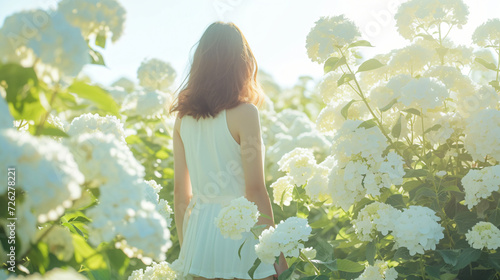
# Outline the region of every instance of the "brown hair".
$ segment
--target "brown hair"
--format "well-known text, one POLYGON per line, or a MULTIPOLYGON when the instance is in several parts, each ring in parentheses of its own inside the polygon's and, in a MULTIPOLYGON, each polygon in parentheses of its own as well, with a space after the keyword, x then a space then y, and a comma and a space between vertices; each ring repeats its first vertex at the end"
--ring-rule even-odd
POLYGON ((234 23, 213 22, 206 30, 199 41, 193 57, 189 74, 186 78, 176 99, 170 109, 170 113, 177 111, 179 119, 186 115, 190 115, 197 119, 211 116, 215 117, 220 111, 234 107, 242 103, 251 103, 260 107, 264 99, 262 91, 257 81, 258 65, 247 41, 238 27, 234 23))

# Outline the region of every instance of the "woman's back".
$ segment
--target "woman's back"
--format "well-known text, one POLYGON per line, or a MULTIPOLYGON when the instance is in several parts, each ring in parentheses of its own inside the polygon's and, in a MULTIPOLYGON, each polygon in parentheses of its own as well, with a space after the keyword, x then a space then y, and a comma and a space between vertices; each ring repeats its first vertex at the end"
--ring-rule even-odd
POLYGON ((234 198, 245 195, 245 186, 242 165, 240 146, 232 136, 227 123, 226 110, 223 110, 214 117, 196 119, 190 116, 184 116, 181 122, 180 133, 184 146, 187 166, 189 171, 192 187, 193 196, 201 202, 207 203, 234 198))

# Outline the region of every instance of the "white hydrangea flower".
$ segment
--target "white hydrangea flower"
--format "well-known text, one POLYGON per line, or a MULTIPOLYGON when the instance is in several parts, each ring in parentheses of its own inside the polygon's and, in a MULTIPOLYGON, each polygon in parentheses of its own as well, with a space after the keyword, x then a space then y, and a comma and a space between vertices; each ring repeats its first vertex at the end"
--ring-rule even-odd
POLYGON ((129 177, 131 181, 138 177, 144 177, 145 172, 144 168, 134 157, 131 151, 125 143, 118 140, 113 134, 104 134, 97 132, 92 134, 86 133, 82 134, 70 139, 67 143, 75 158, 81 171, 85 176, 86 181, 90 183, 89 187, 94 187, 105 183, 112 184, 117 184, 129 177))
POLYGON ((433 78, 428 78, 424 77, 424 78, 415 79, 411 79, 406 85, 401 88, 401 95, 398 100, 406 106, 409 107, 422 109, 425 114, 429 109, 433 109, 437 107, 442 105, 444 100, 448 97, 448 92, 446 88, 442 83, 437 80, 433 78))
POLYGON ((173 210, 165 199, 160 199, 159 204, 158 202, 157 208, 158 212, 164 217, 167 223, 167 226, 169 229, 173 221, 172 216, 174 214, 173 210))
POLYGON ((78 27, 81 31, 82 35, 87 39, 92 36, 104 35, 109 36, 112 32, 112 41, 115 42, 120 38, 123 32, 126 13, 126 11, 120 3, 116 0, 89 0, 81 1, 63 0, 58 3, 58 9, 72 25, 78 27))
POLYGON ((122 249, 129 258, 136 257, 142 259, 146 264, 153 259, 165 261, 165 253, 171 246, 170 235, 165 218, 158 212, 155 204, 147 200, 145 191, 141 184, 146 184, 139 177, 135 179, 124 177, 120 183, 101 185, 100 190, 99 203, 88 210, 86 214, 92 221, 89 225, 89 242, 95 246, 103 242, 110 242, 118 235, 124 238, 120 243, 115 244, 117 248, 122 249))
POLYGON ((435 250, 436 246, 444 236, 443 232, 444 228, 438 222, 440 219, 432 209, 422 206, 413 206, 413 205, 403 211, 403 212, 395 222, 396 226, 393 230, 392 235, 394 236, 395 248, 405 247, 409 250, 409 254, 412 256, 417 253, 424 254, 424 250, 435 250))
POLYGON ((400 49, 398 49, 393 51, 388 66, 390 69, 392 74, 410 74, 411 76, 415 76, 420 73, 425 69, 425 66, 429 64, 435 51, 434 49, 427 48, 419 44, 413 44, 400 49))
POLYGON ((140 85, 149 90, 167 91, 175 79, 176 73, 173 67, 168 63, 158 59, 153 58, 148 60, 143 61, 137 71, 137 76, 140 85))
POLYGON ((8 105, 6 101, 3 97, 0 96, 0 129, 8 128, 12 128, 14 125, 14 120, 11 114, 10 114, 8 105))
POLYGON ((493 157, 496 161, 500 160, 500 111, 493 109, 485 109, 476 113, 466 120, 466 125, 464 133, 465 134, 464 143, 465 147, 474 160, 484 161, 486 156, 493 157))
POLYGON ((362 241, 372 241, 376 235, 376 231, 380 232, 384 236, 393 230, 398 225, 394 224, 401 214, 401 211, 387 204, 376 201, 364 207, 358 214, 357 218, 352 221, 354 227, 358 238, 362 241))
MULTIPOLYGON (((337 130, 342 126, 346 119, 342 116, 341 111, 350 101, 345 101, 337 103, 329 103, 326 107, 322 109, 317 117, 316 123, 316 127, 318 131, 326 135, 334 135, 337 130)), ((347 119, 353 120, 360 119, 364 119, 368 111, 365 106, 362 102, 353 102, 350 106, 347 112, 347 119)))
POLYGON ((136 86, 134 82, 131 80, 125 77, 122 77, 120 78, 111 84, 111 87, 115 87, 124 89, 127 93, 130 93, 134 91, 136 86))
POLYGON ((282 221, 274 227, 271 227, 263 231, 259 238, 259 243, 255 245, 255 250, 259 258, 262 262, 272 264, 275 262, 275 257, 279 256, 281 252, 286 256, 291 257, 298 257, 300 250, 304 248, 302 241, 306 242, 308 239, 312 229, 307 223, 306 219, 295 217, 291 217, 283 221, 282 221))
POLYGON ((470 209, 479 203, 481 199, 485 199, 491 196, 494 191, 498 192, 500 188, 500 165, 494 165, 496 166, 491 166, 478 170, 471 169, 461 180, 464 189, 465 195, 465 205, 470 209))
POLYGON ((152 90, 150 91, 137 91, 127 95, 123 102, 121 110, 123 112, 130 116, 140 116, 148 118, 158 117, 163 113, 168 106, 172 100, 171 95, 157 90, 152 90))
POLYGON ((151 266, 146 267, 145 270, 141 269, 133 271, 131 275, 126 279, 131 280, 177 280, 178 276, 176 272, 173 268, 172 265, 165 261, 159 263, 153 262, 151 266))
POLYGON ((358 28, 354 23, 343 15, 331 17, 322 17, 316 22, 314 27, 310 31, 306 39, 306 46, 309 58, 315 62, 322 63, 332 54, 337 51, 336 47, 342 47, 355 41, 360 35, 358 28))
POLYGON ((339 165, 334 166, 330 173, 329 180, 329 191, 334 205, 341 207, 344 211, 348 211, 351 206, 365 196, 366 192, 362 185, 363 175, 367 173, 367 166, 358 162, 350 165, 350 171, 343 168, 339 165))
POLYGON ((120 86, 112 86, 114 87, 110 87, 106 88, 106 90, 113 98, 116 102, 118 104, 122 104, 126 97, 128 96, 129 92, 124 88, 120 86))
POLYGON ((424 124, 424 131, 422 129, 422 119, 418 119, 419 125, 414 125, 413 129, 414 135, 422 136, 423 132, 427 131, 425 134, 425 140, 432 145, 445 144, 448 139, 452 136, 455 131, 460 128, 454 124, 461 123, 461 116, 455 113, 446 113, 438 112, 432 113, 430 112, 422 116, 424 124))
POLYGON ((80 72, 84 65, 90 63, 90 57, 88 53, 88 47, 78 28, 71 26, 61 13, 54 11, 31 10, 16 13, 7 17, 0 32, 11 43, 11 47, 19 56, 27 56, 26 52, 34 54, 45 66, 38 70, 42 72, 53 73, 48 69, 44 71, 46 66, 54 69, 58 72, 55 76, 51 74, 53 80, 57 80, 60 76, 75 76, 80 72))
POLYGON ((342 90, 339 90, 338 85, 338 81, 342 74, 337 72, 333 71, 326 73, 318 85, 318 90, 325 104, 332 103, 347 102, 358 97, 357 93, 351 89, 347 87, 343 87, 342 90))
POLYGON ((333 139, 333 147, 332 145, 333 152, 340 161, 344 162, 344 158, 359 155, 363 158, 372 158, 376 159, 380 158, 382 153, 388 145, 385 137, 377 126, 371 127, 367 129, 363 127, 358 126, 363 122, 359 120, 346 120, 342 126, 337 132, 333 139))
POLYGON ((72 136, 77 136, 86 133, 102 132, 104 134, 112 134, 118 139, 125 143, 125 137, 124 124, 115 116, 108 115, 104 117, 99 116, 98 114, 87 113, 73 119, 68 129, 67 133, 72 136))
POLYGON ((291 179, 292 183, 298 186, 303 186, 312 175, 313 171, 313 167, 316 166, 316 161, 313 153, 311 149, 302 148, 298 147, 291 151, 286 154, 278 161, 279 169, 281 171, 287 172, 291 179))
MULTIPOLYGON (((15 167, 18 174, 32 174, 29 176, 17 176, 16 184, 28 194, 23 202, 29 209, 30 207, 40 223, 57 219, 63 214, 65 209, 71 207, 73 200, 78 199, 81 195, 81 190, 80 185, 84 183, 84 178, 71 154, 65 146, 47 137, 37 138, 29 134, 21 133, 13 129, 0 130, 0 159, 1 157, 0 167, 5 171, 10 167, 15 167)), ((6 193, 8 185, 5 182, 0 189, 0 194, 6 193)), ((0 176, 0 178, 7 183, 7 171, 0 176)))
POLYGON ((230 238, 234 240, 238 240, 242 238, 242 233, 247 232, 257 223, 260 214, 255 203, 249 201, 243 196, 232 200, 227 206, 226 206, 221 209, 218 216, 216 217, 214 221, 216 225, 221 231, 222 235, 226 238, 230 238))
POLYGON ((476 249, 480 249, 487 248, 491 250, 497 250, 500 246, 500 229, 493 224, 489 222, 480 221, 469 230, 465 235, 468 242, 471 247, 476 249))
POLYGON ((396 270, 393 268, 389 268, 387 263, 383 261, 379 260, 376 260, 373 266, 368 265, 365 269, 363 273, 358 277, 354 280, 395 280, 398 278, 398 274, 396 270))
POLYGON ((473 86, 468 88, 464 87, 452 96, 453 100, 456 105, 456 111, 463 117, 469 117, 482 110, 487 109, 495 109, 499 108, 498 104, 500 104, 500 97, 492 86, 488 85, 484 85, 480 87, 473 86))
POLYGON ((401 4, 395 16, 398 31, 404 38, 412 40, 417 34, 422 33, 423 29, 428 29, 433 26, 436 26, 436 21, 441 21, 450 23, 460 28, 467 23, 467 19, 469 12, 467 5, 461 0, 447 1, 449 0, 411 0, 401 4))
POLYGON ((493 19, 488 19, 488 21, 477 27, 472 36, 473 42, 479 46, 484 47, 488 45, 499 46, 500 44, 500 18, 495 18, 493 19))
POLYGON ((329 181, 329 176, 331 168, 320 164, 317 164, 313 169, 313 173, 312 177, 308 181, 305 187, 306 194, 310 197, 312 201, 319 202, 326 201, 327 204, 332 203, 332 199, 328 191, 329 181))
POLYGON ((274 199, 273 202, 278 205, 281 205, 281 201, 285 206, 289 206, 291 201, 292 201, 293 195, 292 197, 294 187, 292 183, 292 178, 289 176, 285 176, 280 178, 269 186, 273 189, 273 195, 274 199))
POLYGON ((387 155, 381 163, 380 165, 379 172, 386 173, 390 179, 392 184, 397 185, 401 185, 403 182, 403 176, 405 175, 404 166, 403 168, 404 162, 403 158, 396 153, 392 151, 387 154, 387 155))

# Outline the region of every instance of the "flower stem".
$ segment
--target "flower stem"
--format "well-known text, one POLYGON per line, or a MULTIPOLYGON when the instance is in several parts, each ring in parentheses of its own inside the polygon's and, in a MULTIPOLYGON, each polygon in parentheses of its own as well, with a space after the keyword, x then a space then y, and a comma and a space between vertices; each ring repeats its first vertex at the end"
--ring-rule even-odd
POLYGON ((312 264, 312 266, 314 270, 316 275, 320 275, 321 272, 320 271, 311 261, 308 257, 303 254, 304 253, 300 251, 299 256, 300 259, 304 261, 309 263, 311 266, 312 264))

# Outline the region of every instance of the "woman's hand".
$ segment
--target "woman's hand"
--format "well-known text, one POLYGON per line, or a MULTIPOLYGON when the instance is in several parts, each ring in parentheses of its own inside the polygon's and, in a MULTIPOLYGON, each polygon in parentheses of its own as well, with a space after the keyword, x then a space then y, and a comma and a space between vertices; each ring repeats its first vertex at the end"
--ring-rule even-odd
POLYGON ((279 259, 279 264, 275 262, 274 265, 275 268, 278 276, 282 274, 284 271, 288 269, 288 265, 284 256, 283 253, 281 253, 279 259))

